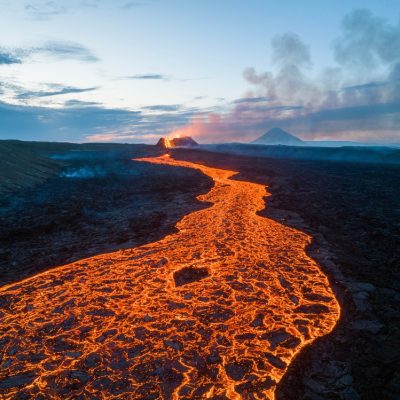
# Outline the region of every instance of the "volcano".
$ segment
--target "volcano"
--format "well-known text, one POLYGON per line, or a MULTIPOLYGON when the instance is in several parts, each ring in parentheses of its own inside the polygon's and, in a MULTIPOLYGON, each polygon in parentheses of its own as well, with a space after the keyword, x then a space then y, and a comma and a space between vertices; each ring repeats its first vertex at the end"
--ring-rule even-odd
POLYGON ((172 139, 166 138, 160 138, 157 144, 157 146, 161 147, 165 149, 167 148, 184 147, 194 147, 198 146, 198 143, 192 138, 188 136, 183 136, 185 137, 177 137, 172 139))
POLYGON ((292 134, 287 132, 280 128, 276 128, 269 129, 269 131, 252 142, 253 144, 274 145, 284 145, 297 146, 303 145, 306 143, 300 139, 292 134))

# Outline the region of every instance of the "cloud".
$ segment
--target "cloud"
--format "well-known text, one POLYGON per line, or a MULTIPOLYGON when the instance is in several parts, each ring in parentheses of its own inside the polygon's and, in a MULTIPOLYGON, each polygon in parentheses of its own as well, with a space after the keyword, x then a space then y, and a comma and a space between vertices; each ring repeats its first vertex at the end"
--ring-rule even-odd
POLYGON ((38 1, 25 4, 25 10, 31 18, 39 20, 46 20, 58 15, 67 13, 69 9, 63 4, 59 1, 38 1))
POLYGON ((261 103, 270 101, 271 99, 267 97, 247 97, 245 98, 240 98, 233 101, 233 104, 250 103, 261 103))
POLYGON ((145 4, 147 3, 139 2, 134 1, 136 2, 128 2, 122 5, 121 8, 125 9, 129 9, 144 5, 145 4))
POLYGON ((29 99, 48 97, 63 95, 80 93, 89 92, 98 89, 97 87, 81 88, 71 87, 69 86, 63 87, 59 85, 52 85, 57 88, 56 90, 40 91, 22 91, 14 97, 19 100, 31 100, 29 99))
POLYGON ((278 64, 283 66, 294 65, 299 67, 310 66, 311 62, 310 50, 301 40, 297 34, 289 32, 283 34, 277 35, 272 39, 271 44, 273 52, 273 61, 278 64))
POLYGON ((380 64, 392 64, 400 61, 400 24, 393 26, 386 19, 375 16, 368 10, 363 9, 355 11, 345 17, 342 23, 342 35, 336 40, 334 48, 334 55, 337 62, 342 65, 364 70, 376 67, 380 64))
POLYGON ((175 78, 171 76, 166 75, 157 73, 147 73, 143 74, 139 74, 118 78, 116 79, 121 79, 142 80, 159 80, 167 82, 175 81, 180 82, 188 82, 201 80, 208 79, 203 77, 199 78, 185 78, 183 79, 179 78, 175 78))
POLYGON ((145 74, 141 74, 129 76, 128 76, 123 79, 142 80, 165 80, 163 81, 169 80, 169 77, 165 75, 154 73, 149 73, 145 74))
POLYGON ((39 54, 48 55, 55 58, 62 59, 71 59, 80 61, 85 62, 96 62, 100 59, 95 55, 86 47, 78 43, 70 41, 49 41, 38 47, 29 49, 27 50, 32 54, 39 54))
POLYGON ((100 107, 75 107, 71 108, 57 109, 46 107, 40 107, 18 106, 0 102, 0 119, 2 123, 0 126, 0 137, 4 139, 16 138, 24 140, 78 141, 83 141, 86 135, 120 130, 140 123, 142 119, 140 112, 114 109, 108 109, 100 107))
POLYGON ((247 82, 261 89, 262 96, 253 95, 253 97, 264 97, 272 101, 277 100, 281 101, 290 99, 297 104, 301 102, 305 103, 309 102, 314 98, 319 95, 319 90, 307 77, 305 72, 311 65, 311 58, 309 49, 301 40, 298 36, 292 33, 285 33, 274 37, 271 42, 272 52, 272 60, 279 68, 277 74, 270 71, 259 73, 253 68, 248 68, 243 72, 243 76, 247 82))
POLYGON ((0 48, 0 65, 7 65, 16 64, 20 64, 22 63, 21 59, 17 56, 7 51, 0 48))
POLYGON ((75 60, 83 62, 95 62, 100 61, 99 59, 91 50, 79 43, 68 41, 55 40, 51 41, 48 41, 37 46, 31 47, 25 47, 15 48, 8 51, 0 47, 0 64, 16 64, 27 63, 32 57, 43 56, 61 60, 75 60))
POLYGON ((201 141, 211 142, 251 140, 272 127, 277 126, 293 131, 305 139, 317 138, 370 140, 379 141, 400 141, 400 24, 394 25, 366 10, 357 10, 344 17, 341 35, 334 43, 333 51, 336 63, 316 73, 312 69, 312 60, 309 47, 296 35, 292 33, 277 34, 271 41, 272 61, 277 67, 276 71, 259 72, 250 66, 242 74, 251 87, 245 97, 232 101, 230 109, 220 114, 198 115, 186 126, 175 131, 176 134, 191 134, 201 141))
POLYGON ((89 135, 85 138, 87 142, 133 142, 141 142, 145 141, 149 143, 155 143, 161 136, 154 134, 131 134, 109 133, 106 134, 97 134, 89 135))
POLYGON ((85 101, 75 99, 71 99, 64 102, 64 106, 67 107, 76 108, 87 107, 100 106, 101 104, 97 102, 85 101))
POLYGON ((95 8, 98 8, 101 2, 101 0, 83 0, 79 3, 84 7, 95 8))
POLYGON ((122 9, 127 10, 132 9, 138 7, 150 5, 153 2, 151 1, 147 0, 144 0, 140 1, 133 1, 125 2, 121 7, 122 9))
POLYGON ((168 112, 172 112, 180 110, 182 107, 181 105, 177 104, 173 105, 153 105, 142 107, 143 110, 158 111, 168 112))
POLYGON ((70 12, 75 9, 79 9, 79 7, 94 8, 98 8, 102 0, 72 0, 68 1, 60 0, 39 0, 26 3, 24 7, 25 11, 31 19, 34 19, 40 21, 44 20, 48 20, 59 15, 66 14, 70 12))
POLYGON ((318 110, 314 112, 295 107, 289 108, 274 107, 254 109, 249 108, 245 114, 239 112, 235 110, 227 114, 210 113, 206 115, 197 115, 187 125, 174 130, 171 135, 189 135, 204 143, 218 143, 226 141, 250 141, 275 126, 279 126, 298 135, 307 140, 318 139, 361 140, 380 142, 400 142, 399 128, 400 124, 400 101, 383 104, 379 103, 370 105, 318 110))
POLYGON ((0 139, 42 140, 49 141, 73 141, 100 140, 105 141, 107 137, 115 141, 146 141, 154 144, 156 138, 167 135, 177 127, 186 125, 196 113, 202 115, 201 110, 183 110, 175 113, 167 112, 154 114, 144 113, 140 111, 120 109, 110 109, 94 104, 89 104, 75 100, 66 104, 65 108, 35 107, 24 105, 12 105, 0 101, 0 139))
POLYGON ((360 90, 367 90, 379 88, 386 86, 390 84, 390 82, 386 81, 384 82, 369 82, 364 84, 349 86, 344 87, 341 89, 345 91, 360 90))

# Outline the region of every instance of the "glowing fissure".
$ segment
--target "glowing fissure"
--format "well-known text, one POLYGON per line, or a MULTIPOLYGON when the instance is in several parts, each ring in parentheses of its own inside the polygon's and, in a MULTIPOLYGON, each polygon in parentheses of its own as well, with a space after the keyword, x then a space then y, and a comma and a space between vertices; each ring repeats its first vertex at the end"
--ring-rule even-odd
POLYGON ((162 156, 139 161, 195 168, 214 179, 215 184, 209 193, 199 196, 199 200, 213 203, 210 207, 187 215, 177 225, 178 231, 157 242, 135 248, 97 256, 56 268, 0 290, 0 321, 1 361, 0 394, 2 398, 87 399, 274 399, 274 389, 296 354, 308 343, 332 330, 339 317, 340 309, 326 277, 315 262, 306 255, 305 250, 311 239, 308 235, 256 214, 264 205, 265 189, 262 185, 230 179, 236 172, 207 167, 162 156))

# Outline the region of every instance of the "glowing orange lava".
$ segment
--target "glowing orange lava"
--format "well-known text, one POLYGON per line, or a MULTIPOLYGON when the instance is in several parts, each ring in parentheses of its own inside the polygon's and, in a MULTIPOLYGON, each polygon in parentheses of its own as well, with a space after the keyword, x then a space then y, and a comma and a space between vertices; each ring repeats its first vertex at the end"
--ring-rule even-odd
POLYGON ((157 242, 135 248, 97 256, 50 270, 18 283, 0 289, 0 341, 1 345, 0 396, 5 399, 256 399, 273 399, 276 386, 297 352, 314 339, 331 331, 339 317, 339 307, 326 277, 315 262, 306 255, 305 250, 311 239, 308 235, 256 214, 264 205, 265 189, 262 185, 230 179, 236 172, 207 167, 162 156, 139 161, 195 168, 214 179, 215 185, 209 193, 199 196, 200 200, 212 203, 211 207, 187 215, 177 225, 178 231, 157 242))
POLYGON ((165 146, 166 148, 170 148, 173 147, 171 143, 171 139, 165 138, 165 146))

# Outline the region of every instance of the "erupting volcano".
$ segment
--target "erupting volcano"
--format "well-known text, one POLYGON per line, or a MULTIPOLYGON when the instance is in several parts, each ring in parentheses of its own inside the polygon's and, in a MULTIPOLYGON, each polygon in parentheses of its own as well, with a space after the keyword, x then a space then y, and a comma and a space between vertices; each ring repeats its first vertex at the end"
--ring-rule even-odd
POLYGON ((181 147, 194 147, 198 146, 198 144, 194 139, 189 136, 184 136, 180 137, 176 137, 172 139, 166 138, 160 138, 157 144, 157 146, 158 146, 164 149, 170 148, 181 147))
POLYGON ((0 331, 3 366, 0 378, 0 395, 5 399, 72 399, 273 399, 276 386, 296 354, 307 344, 331 331, 339 317, 340 309, 326 277, 315 262, 304 253, 311 240, 310 236, 256 214, 264 208, 265 187, 259 184, 231 179, 236 172, 176 160, 166 155, 137 161, 198 169, 214 180, 214 186, 209 193, 199 196, 199 200, 210 203, 210 207, 187 215, 177 225, 177 232, 148 245, 93 257, 56 268, 0 289, 0 331))

